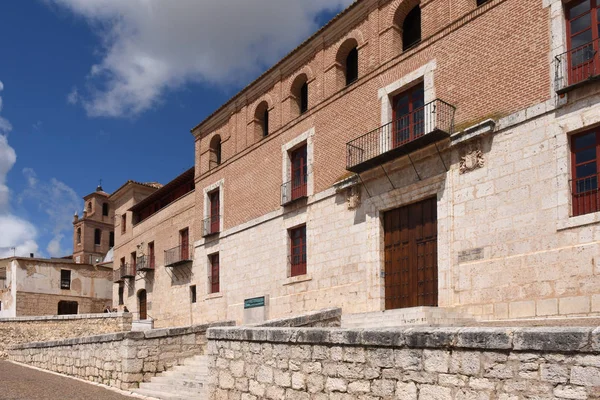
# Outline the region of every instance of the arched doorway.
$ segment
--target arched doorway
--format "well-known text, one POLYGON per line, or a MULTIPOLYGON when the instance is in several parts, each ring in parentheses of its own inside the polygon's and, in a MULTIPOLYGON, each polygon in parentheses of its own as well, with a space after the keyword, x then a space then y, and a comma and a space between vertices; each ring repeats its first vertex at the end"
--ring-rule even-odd
POLYGON ((138 301, 139 319, 142 320, 146 320, 147 318, 147 293, 145 289, 143 289, 138 292, 138 301))

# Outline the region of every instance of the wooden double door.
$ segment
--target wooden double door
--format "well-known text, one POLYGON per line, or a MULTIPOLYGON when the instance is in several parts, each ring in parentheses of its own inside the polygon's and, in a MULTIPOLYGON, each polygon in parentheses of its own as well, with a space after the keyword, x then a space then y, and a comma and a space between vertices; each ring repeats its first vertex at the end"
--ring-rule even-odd
POLYGON ((437 306, 438 302, 437 230, 437 200, 433 198, 421 202, 412 204, 393 210, 385 212, 384 216, 385 246, 385 309, 391 309, 424 306, 437 306))

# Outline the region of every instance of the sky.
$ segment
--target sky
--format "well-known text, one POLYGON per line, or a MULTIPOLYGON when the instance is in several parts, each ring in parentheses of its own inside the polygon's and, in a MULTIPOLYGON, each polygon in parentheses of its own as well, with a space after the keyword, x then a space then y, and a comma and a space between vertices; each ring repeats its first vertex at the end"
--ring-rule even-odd
POLYGON ((73 213, 83 210, 83 196, 93 192, 101 179, 104 190, 111 193, 127 180, 167 182, 194 165, 194 150, 192 128, 348 5, 352 0, 22 0, 0 2, 0 258, 35 253, 36 257, 60 257, 72 254, 73 213))

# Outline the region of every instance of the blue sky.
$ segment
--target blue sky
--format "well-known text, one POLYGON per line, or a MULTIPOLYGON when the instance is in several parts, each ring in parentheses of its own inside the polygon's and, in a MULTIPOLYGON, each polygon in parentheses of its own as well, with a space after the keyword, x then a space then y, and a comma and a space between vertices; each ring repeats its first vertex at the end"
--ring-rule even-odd
POLYGON ((94 190, 100 178, 106 191, 112 192, 128 179, 166 182, 193 165, 193 138, 189 130, 346 6, 351 0, 179 0, 175 2, 159 0, 28 0, 0 2, 0 189, 0 257, 11 255, 13 246, 21 256, 33 252, 41 256, 68 255, 72 250, 72 214, 83 209, 82 196, 94 190))

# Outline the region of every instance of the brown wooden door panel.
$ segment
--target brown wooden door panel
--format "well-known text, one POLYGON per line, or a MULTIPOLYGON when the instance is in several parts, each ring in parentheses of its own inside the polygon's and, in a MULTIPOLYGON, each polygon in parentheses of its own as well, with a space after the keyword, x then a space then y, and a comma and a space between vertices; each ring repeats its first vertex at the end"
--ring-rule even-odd
POLYGON ((429 199, 424 201, 389 211, 384 214, 385 272, 385 308, 389 309, 422 306, 437 306, 437 208, 436 199, 429 199))

